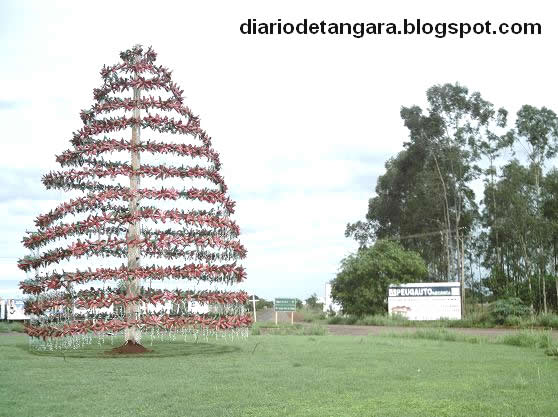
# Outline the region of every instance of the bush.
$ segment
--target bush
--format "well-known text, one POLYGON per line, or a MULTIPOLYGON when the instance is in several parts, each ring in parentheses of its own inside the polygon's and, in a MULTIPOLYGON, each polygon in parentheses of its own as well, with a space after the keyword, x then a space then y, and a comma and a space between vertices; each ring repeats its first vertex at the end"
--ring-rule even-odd
POLYGON ((342 324, 343 322, 344 321, 342 316, 340 315, 336 315, 338 316, 333 316, 328 319, 328 324, 342 324))
POLYGON ((310 323, 325 319, 326 317, 325 313, 324 313, 320 311, 307 309, 306 308, 297 312, 297 313, 303 322, 310 323))
POLYGON ((303 335, 316 336, 322 336, 326 335, 326 328, 320 325, 311 325, 313 326, 304 327, 303 330, 303 335))
POLYGON ((558 345, 554 345, 546 349, 545 353, 549 356, 554 356, 558 357, 558 345))
POLYGON ((487 343, 491 343, 502 344, 520 347, 545 349, 545 353, 550 356, 558 356, 558 346, 553 341, 551 332, 533 331, 523 331, 494 338, 478 336, 472 336, 459 333, 450 332, 445 329, 420 329, 410 333, 390 333, 389 336, 397 337, 423 339, 443 341, 465 342, 474 344, 487 343))
POLYGON ((327 320, 328 325, 329 324, 343 324, 348 325, 361 324, 362 319, 357 316, 353 315, 339 315, 331 317, 327 320))
POLYGON ((508 317, 515 317, 519 318, 527 316, 530 312, 529 307, 525 306, 519 298, 507 298, 498 300, 491 304, 489 311, 490 316, 495 323, 500 324, 506 324, 506 320, 513 320, 508 317))
POLYGON ((358 324, 364 325, 381 326, 408 326, 410 322, 406 317, 398 314, 393 315, 376 315, 366 316, 359 320, 358 324))
POLYGON ((371 247, 359 249, 357 253, 350 255, 341 261, 340 271, 332 282, 331 294, 334 300, 341 304, 345 313, 361 316, 368 314, 383 314, 387 309, 386 295, 390 284, 416 282, 428 276, 428 270, 424 261, 419 254, 405 249, 397 242, 385 240, 379 240, 371 247))
POLYGON ((558 329, 558 314, 541 314, 537 317, 536 321, 538 325, 543 327, 550 328, 558 329))
MULTIPOLYGON (((368 315, 360 317, 353 315, 338 315, 327 318, 327 324, 365 325, 380 326, 419 327, 442 328, 453 328, 457 327, 474 328, 480 328, 493 327, 497 325, 512 327, 526 328, 539 327, 558 329, 558 314, 541 314, 537 316, 529 316, 530 309, 523 305, 517 306, 517 301, 512 301, 510 304, 508 299, 495 302, 489 311, 471 313, 465 318, 461 320, 452 320, 444 319, 429 321, 412 321, 401 315, 368 315)), ((303 321, 310 322, 314 321, 304 317, 303 321)), ((326 318, 320 315, 320 319, 326 318)))
POLYGON ((553 344, 552 336, 550 332, 520 331, 522 332, 507 335, 503 336, 499 339, 502 344, 523 347, 540 348, 544 348, 548 349, 552 348, 553 344))
POLYGON ((508 317, 505 317, 503 325, 511 327, 516 327, 520 326, 521 322, 521 317, 515 316, 507 316, 508 317))

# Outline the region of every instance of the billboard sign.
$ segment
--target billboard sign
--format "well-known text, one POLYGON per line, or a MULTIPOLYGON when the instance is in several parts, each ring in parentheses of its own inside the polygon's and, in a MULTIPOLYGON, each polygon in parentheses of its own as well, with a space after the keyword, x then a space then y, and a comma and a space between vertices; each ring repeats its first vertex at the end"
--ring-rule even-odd
POLYGON ((20 299, 8 299, 6 306, 6 315, 8 320, 26 320, 30 319, 30 316, 26 315, 24 311, 24 301, 20 299))
POLYGON ((399 284, 390 285, 388 289, 388 311, 390 315, 399 314, 404 316, 411 320, 461 319, 461 290, 459 282, 439 282, 437 283, 421 283, 399 284))
POLYGON ((277 312, 292 312, 296 311, 296 299, 294 298, 276 298, 275 301, 274 305, 276 313, 277 312))

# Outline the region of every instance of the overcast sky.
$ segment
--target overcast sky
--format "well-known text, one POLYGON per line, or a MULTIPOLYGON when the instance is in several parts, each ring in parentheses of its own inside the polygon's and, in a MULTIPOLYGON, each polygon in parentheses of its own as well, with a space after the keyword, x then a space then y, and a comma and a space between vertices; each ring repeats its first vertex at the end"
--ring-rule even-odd
POLYGON ((26 230, 33 230, 33 219, 63 201, 63 193, 45 190, 40 180, 47 171, 59 169, 53 157, 68 148, 72 132, 83 126, 78 113, 93 104, 92 89, 101 86, 100 67, 119 63, 119 52, 136 44, 152 45, 158 55, 157 63, 173 70, 173 79, 184 89, 185 102, 201 120, 223 162, 223 175, 238 209, 234 217, 242 229, 241 241, 248 248, 246 291, 266 297, 307 297, 313 292, 323 295, 325 282, 334 277, 341 259, 356 249, 356 243, 344 237, 345 224, 363 218, 386 160, 401 150, 407 134, 398 115, 401 105, 425 104, 425 90, 436 83, 458 82, 514 114, 523 103, 558 109, 556 45, 558 40, 557 11, 550 1, 386 2, 290 1, 274 2, 153 2, 37 2, 0 0, 0 124, 2 131, 0 161, 0 298, 18 294, 17 282, 26 276, 16 268, 16 260, 27 253, 20 242, 26 230), (304 19, 355 22, 398 21, 404 18, 436 22, 452 21, 539 22, 544 30, 542 36, 470 36, 464 39, 448 38, 371 36, 358 39, 348 36, 242 36, 238 27, 250 17, 262 21, 298 21, 304 19))

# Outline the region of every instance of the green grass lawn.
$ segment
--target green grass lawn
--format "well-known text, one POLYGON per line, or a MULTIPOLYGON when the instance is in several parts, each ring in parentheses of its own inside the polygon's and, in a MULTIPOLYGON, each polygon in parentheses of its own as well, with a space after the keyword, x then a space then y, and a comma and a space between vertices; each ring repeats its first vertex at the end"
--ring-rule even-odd
POLYGON ((232 342, 166 343, 150 346, 146 339, 145 346, 156 350, 148 357, 111 357, 102 353, 112 347, 107 343, 101 349, 95 344, 79 354, 37 354, 28 352, 27 336, 0 335, 0 415, 9 417, 26 416, 46 417, 51 416, 108 416, 385 416, 558 416, 558 360, 544 355, 544 350, 494 344, 475 344, 451 341, 372 336, 366 337, 338 336, 290 336, 262 335, 232 342))

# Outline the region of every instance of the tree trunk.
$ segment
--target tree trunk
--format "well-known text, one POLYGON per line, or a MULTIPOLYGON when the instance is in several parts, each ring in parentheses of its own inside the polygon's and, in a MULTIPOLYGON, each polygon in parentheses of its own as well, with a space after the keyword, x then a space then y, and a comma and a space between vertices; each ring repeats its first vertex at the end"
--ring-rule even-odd
MULTIPOLYGON (((136 270, 140 265, 140 255, 139 246, 128 243, 128 271, 136 270)), ((133 111, 133 116, 136 121, 132 128, 132 134, 131 145, 138 145, 140 141, 140 124, 139 126, 140 110, 136 104, 133 111)), ((139 343, 140 337, 140 329, 135 325, 126 329, 125 334, 125 342, 139 343)), ((134 297, 138 295, 141 285, 141 279, 128 280, 127 287, 127 297, 134 297)), ((125 314, 128 321, 134 320, 138 319, 139 303, 127 303, 125 310, 125 314)), ((140 237, 139 228, 139 220, 129 225, 127 236, 127 242, 136 241, 140 237)), ((131 167, 134 172, 140 168, 140 155, 137 149, 131 149, 131 167)), ((133 195, 129 201, 129 209, 130 215, 134 216, 138 213, 139 201, 138 195, 133 195)), ((140 182, 140 178, 136 175, 130 175, 130 191, 132 194, 138 190, 140 182)), ((133 92, 133 96, 136 103, 140 98, 140 89, 134 87, 133 92)))
POLYGON ((465 298, 464 277, 464 238, 462 238, 461 241, 461 275, 460 279, 461 295, 461 317, 464 318, 465 316, 465 298))
POLYGON ((490 183, 491 181, 492 200, 493 206, 491 218, 492 218, 492 226, 495 232, 496 248, 496 264, 498 269, 496 273, 501 273, 506 279, 506 292, 510 291, 509 290, 509 275, 504 274, 504 258, 500 246, 499 237, 499 233, 498 229, 496 225, 496 212, 497 208, 496 201, 494 180, 493 169, 493 161, 491 158, 490 166, 491 176, 490 183))
POLYGON ((522 246, 524 254, 524 260, 526 272, 527 273, 528 283, 529 294, 530 304, 531 314, 534 314, 533 298, 532 293, 532 286, 531 281, 530 266, 528 257, 527 252, 526 243, 522 236, 520 236, 520 239, 522 246))
POLYGON ((477 255, 477 265, 479 276, 479 283, 478 287, 481 304, 482 311, 484 312, 484 304, 482 286, 482 279, 481 264, 480 255, 477 255))
MULTIPOLYGON (((539 292, 541 289, 541 279, 542 281, 542 295, 544 312, 547 313, 546 302, 546 289, 544 279, 544 275, 542 275, 542 241, 541 237, 537 232, 537 249, 536 247, 537 257, 536 262, 538 266, 537 271, 538 275, 539 287, 539 292)), ((535 189, 536 193, 535 212, 538 218, 539 222, 542 220, 540 213, 540 190, 539 167, 543 165, 540 163, 535 163, 535 189)), ((539 309, 540 312, 540 306, 539 309)))
POLYGON ((435 155, 433 155, 438 174, 441 181, 442 186, 445 205, 445 212, 447 232, 446 236, 447 236, 446 244, 447 252, 447 280, 449 280, 451 276, 451 262, 450 255, 451 251, 450 244, 450 234, 451 228, 450 221, 449 206, 447 196, 446 184, 441 173, 437 159, 435 155))
POLYGON ((557 303, 556 305, 558 310, 558 267, 557 258, 558 258, 557 254, 556 245, 556 240, 554 243, 554 272, 555 278, 556 294, 556 298, 557 303))
MULTIPOLYGON (((459 227, 460 223, 461 211, 461 206, 462 202, 460 189, 456 185, 455 211, 455 228, 456 250, 456 276, 461 282, 463 279, 463 256, 462 258, 463 251, 463 247, 462 247, 464 243, 463 238, 460 239, 459 227)), ((463 290, 463 284, 462 286, 462 292, 463 290)))
POLYGON ((545 276, 541 272, 542 277, 542 281, 543 299, 543 305, 544 313, 547 314, 547 303, 546 296, 547 298, 546 291, 545 276))

